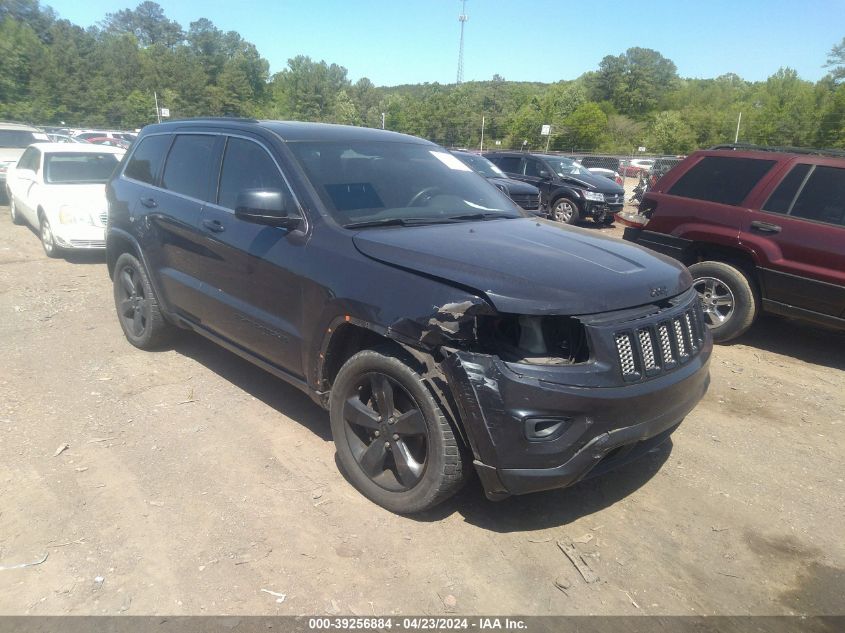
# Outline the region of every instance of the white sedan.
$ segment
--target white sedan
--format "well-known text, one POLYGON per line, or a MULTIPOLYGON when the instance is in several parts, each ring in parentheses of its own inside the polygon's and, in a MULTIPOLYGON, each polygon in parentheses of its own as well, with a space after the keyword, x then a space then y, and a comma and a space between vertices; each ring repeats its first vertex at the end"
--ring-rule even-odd
POLYGON ((38 230, 45 253, 50 257, 59 257, 66 251, 77 249, 105 249, 105 228, 108 217, 105 184, 126 151, 120 148, 90 145, 58 143, 35 143, 26 149, 15 167, 8 171, 7 186, 11 219, 16 224, 27 222, 38 230))

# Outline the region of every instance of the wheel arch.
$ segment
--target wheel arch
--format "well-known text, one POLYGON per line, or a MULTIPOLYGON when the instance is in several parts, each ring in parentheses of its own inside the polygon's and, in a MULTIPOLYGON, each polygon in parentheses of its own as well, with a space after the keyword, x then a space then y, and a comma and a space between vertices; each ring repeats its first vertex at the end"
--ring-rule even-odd
POLYGON ((753 285, 753 289, 759 293, 762 288, 762 281, 758 273, 757 261, 753 253, 743 249, 701 242, 694 242, 690 250, 689 261, 684 262, 687 266, 705 261, 716 261, 731 265, 745 273, 753 285))

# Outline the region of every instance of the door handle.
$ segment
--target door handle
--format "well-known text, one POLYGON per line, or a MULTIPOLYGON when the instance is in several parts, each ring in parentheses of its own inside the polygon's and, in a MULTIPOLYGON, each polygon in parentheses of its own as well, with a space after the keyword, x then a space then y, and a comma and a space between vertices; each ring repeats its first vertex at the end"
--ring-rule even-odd
POLYGON ((750 225, 752 229, 765 233, 778 233, 782 231, 782 226, 770 223, 761 221, 752 221, 750 225))
POLYGON ((216 233, 223 232, 225 229, 224 225, 218 220, 211 220, 207 219, 202 221, 202 225, 207 229, 211 231, 216 233))
POLYGON ((148 208, 155 208, 159 205, 157 205, 157 201, 153 198, 149 197, 150 198, 141 198, 140 201, 142 205, 148 208))

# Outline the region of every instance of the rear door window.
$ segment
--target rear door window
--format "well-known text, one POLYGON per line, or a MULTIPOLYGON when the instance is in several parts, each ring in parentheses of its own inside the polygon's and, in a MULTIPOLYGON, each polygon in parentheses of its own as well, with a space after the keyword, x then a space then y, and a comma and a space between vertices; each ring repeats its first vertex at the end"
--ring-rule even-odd
POLYGON ((149 184, 155 184, 155 180, 166 152, 171 140, 171 135, 154 135, 143 138, 131 156, 124 172, 124 176, 149 184))
POLYGON ((206 200, 208 196, 210 179, 213 167, 214 155, 214 147, 218 137, 213 135, 187 134, 181 134, 176 136, 167 158, 162 177, 162 187, 169 190, 195 199, 206 200))
POLYGON ((763 206, 763 210, 775 213, 788 213, 796 197, 800 187, 802 186, 810 169, 811 165, 807 164, 800 164, 793 167, 787 175, 781 182, 763 206))
POLYGON ((770 160, 714 156, 706 156, 688 170, 667 192, 671 195, 731 205, 739 205, 747 196, 764 175, 772 168, 776 161, 770 160))
POLYGON ((845 225, 845 169, 826 166, 815 166, 791 209, 790 215, 801 218, 837 225, 845 225))
POLYGON ((493 157, 491 160, 503 171, 507 173, 512 173, 516 174, 520 173, 520 157, 512 157, 507 156, 503 157, 493 157))

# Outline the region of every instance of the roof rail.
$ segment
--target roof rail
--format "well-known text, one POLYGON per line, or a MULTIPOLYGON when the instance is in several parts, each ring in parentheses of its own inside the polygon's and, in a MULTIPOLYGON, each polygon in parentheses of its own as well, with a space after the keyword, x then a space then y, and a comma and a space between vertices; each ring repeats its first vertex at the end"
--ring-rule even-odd
POLYGON ((732 144, 721 144, 709 148, 709 150, 762 151, 797 154, 839 157, 845 158, 845 151, 833 149, 803 148, 784 146, 764 146, 751 144, 736 143, 732 144))
POLYGON ((231 117, 227 116, 208 116, 204 117, 198 117, 174 119, 166 122, 180 123, 185 122, 196 122, 209 121, 213 122, 217 121, 255 123, 259 123, 258 119, 232 116, 231 117))

